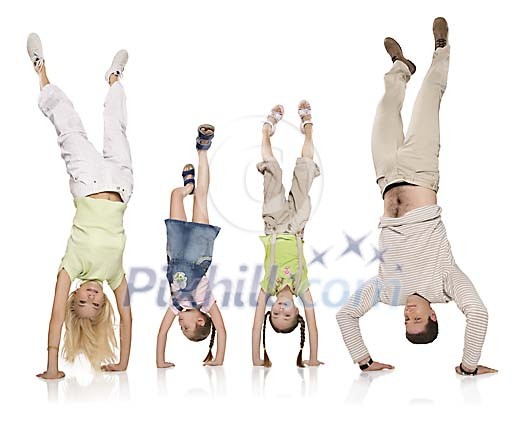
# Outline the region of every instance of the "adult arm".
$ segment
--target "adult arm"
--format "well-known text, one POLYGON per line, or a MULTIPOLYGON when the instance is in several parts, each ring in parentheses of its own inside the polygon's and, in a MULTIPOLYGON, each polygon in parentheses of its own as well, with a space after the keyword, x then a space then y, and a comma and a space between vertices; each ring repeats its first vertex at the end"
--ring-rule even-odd
POLYGON ((66 306, 69 294, 71 283, 70 277, 65 269, 61 269, 57 276, 53 306, 49 325, 48 338, 48 350, 47 371, 36 375, 44 379, 60 379, 66 375, 58 369, 58 357, 62 328, 65 318, 66 306))
POLYGON ((261 333, 264 320, 265 316, 266 305, 268 298, 267 294, 261 289, 258 296, 253 325, 252 332, 252 361, 254 366, 264 366, 264 361, 260 357, 261 333))
POLYGON ((119 328, 120 340, 120 353, 119 362, 115 364, 110 364, 102 366, 101 369, 105 371, 122 371, 126 370, 129 362, 132 330, 132 318, 129 294, 127 281, 124 275, 121 283, 114 291, 117 307, 120 317, 120 324, 119 328))
MULTIPOLYGON (((478 366, 481 353, 485 338, 488 322, 488 313, 486 308, 469 278, 468 278, 455 263, 448 276, 448 285, 450 290, 449 294, 466 318, 466 325, 464 337, 464 347, 461 365, 466 372, 474 372, 478 368, 478 374, 489 373, 496 371, 483 366, 478 366)), ((456 371, 460 370, 458 365, 456 371)))
MULTIPOLYGON (((379 302, 379 282, 374 278, 359 287, 346 303, 339 311, 336 316, 345 344, 354 362, 360 364, 367 364, 371 358, 367 348, 364 343, 361 333, 359 323, 359 319, 371 309, 375 305, 379 302)), ((377 362, 373 362, 367 370, 368 371, 387 369, 393 368, 393 366, 377 362)))
POLYGON ((217 345, 216 357, 212 360, 204 363, 205 365, 214 366, 219 366, 223 364, 225 355, 226 344, 226 340, 227 336, 225 327, 221 312, 216 303, 214 303, 209 312, 214 326, 216 331, 217 345))

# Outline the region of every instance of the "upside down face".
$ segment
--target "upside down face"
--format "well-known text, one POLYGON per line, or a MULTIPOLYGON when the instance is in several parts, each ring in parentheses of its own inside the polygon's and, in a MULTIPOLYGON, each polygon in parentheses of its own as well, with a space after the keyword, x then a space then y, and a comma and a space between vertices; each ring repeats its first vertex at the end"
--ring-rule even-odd
POLYGON ((271 308, 271 323, 274 328, 280 331, 285 331, 296 324, 297 318, 299 311, 298 307, 294 304, 292 300, 278 297, 276 301, 271 308))
POLYGON ((424 331, 429 320, 436 322, 437 321, 437 317, 429 302, 420 296, 415 294, 409 296, 405 306, 404 313, 406 332, 413 335, 418 334, 424 331))
POLYGON ((82 318, 94 318, 99 314, 104 304, 105 298, 101 284, 95 281, 87 281, 80 286, 74 293, 75 297, 74 304, 75 312, 82 318))

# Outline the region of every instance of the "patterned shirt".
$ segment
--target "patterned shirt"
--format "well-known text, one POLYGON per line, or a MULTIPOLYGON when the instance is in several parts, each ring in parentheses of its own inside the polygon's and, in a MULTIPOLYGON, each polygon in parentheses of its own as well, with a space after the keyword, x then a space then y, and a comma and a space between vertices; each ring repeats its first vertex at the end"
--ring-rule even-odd
POLYGON ((429 205, 412 210, 399 218, 381 217, 379 227, 381 231, 379 242, 379 275, 360 286, 336 316, 346 345, 354 362, 358 362, 370 355, 360 334, 359 319, 379 302, 395 306, 404 305, 408 296, 417 293, 432 303, 443 303, 454 301, 466 318, 466 325, 462 363, 469 368, 475 368, 478 364, 485 337, 488 320, 487 311, 472 283, 455 263, 441 218, 441 208, 436 205, 429 205))

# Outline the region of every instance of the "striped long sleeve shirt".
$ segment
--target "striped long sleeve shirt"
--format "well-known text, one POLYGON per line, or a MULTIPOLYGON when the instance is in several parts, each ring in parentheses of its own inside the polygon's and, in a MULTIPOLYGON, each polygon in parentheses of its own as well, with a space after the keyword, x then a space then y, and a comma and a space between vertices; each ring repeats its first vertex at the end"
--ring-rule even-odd
POLYGON ((369 353, 363 341, 359 325, 359 319, 379 302, 395 306, 405 305, 408 296, 415 293, 419 294, 432 303, 446 303, 453 300, 466 318, 466 325, 462 363, 465 367, 475 368, 478 364, 485 337, 488 320, 487 311, 471 281, 459 268, 455 263, 441 218, 441 208, 436 205, 429 205, 412 210, 399 218, 381 217, 379 227, 381 231, 379 242, 379 269, 378 276, 361 285, 336 315, 346 345, 354 362, 358 362, 368 357, 369 353))

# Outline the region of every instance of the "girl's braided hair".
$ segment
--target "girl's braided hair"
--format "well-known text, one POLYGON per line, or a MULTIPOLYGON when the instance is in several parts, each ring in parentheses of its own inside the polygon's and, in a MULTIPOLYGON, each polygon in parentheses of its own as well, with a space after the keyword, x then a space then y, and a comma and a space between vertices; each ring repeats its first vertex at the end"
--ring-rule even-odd
POLYGON ((202 326, 197 326, 197 327, 193 336, 187 336, 191 340, 197 342, 205 340, 211 332, 211 334, 208 353, 203 362, 205 362, 213 360, 213 356, 212 349, 214 345, 216 330, 211 318, 209 314, 201 312, 201 313, 206 323, 202 326))
POLYGON ((270 323, 275 332, 280 333, 289 333, 295 330, 295 329, 300 324, 300 349, 297 358, 296 363, 298 367, 304 367, 302 356, 305 340, 305 322, 302 316, 298 314, 294 323, 289 328, 282 330, 277 329, 272 322, 271 315, 271 311, 267 311, 265 315, 263 326, 262 340, 264 352, 264 367, 271 367, 271 362, 267 353, 266 346, 266 324, 268 319, 270 323))

